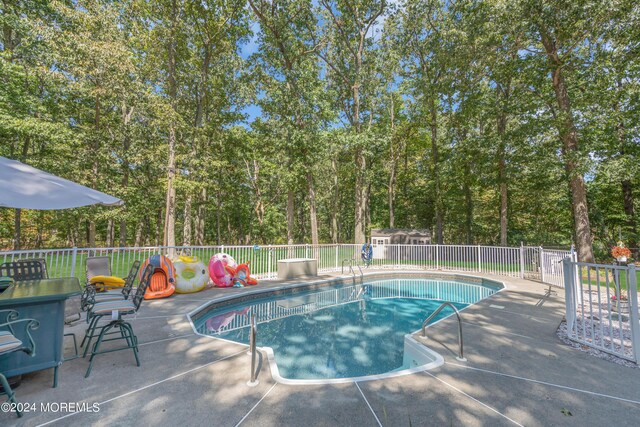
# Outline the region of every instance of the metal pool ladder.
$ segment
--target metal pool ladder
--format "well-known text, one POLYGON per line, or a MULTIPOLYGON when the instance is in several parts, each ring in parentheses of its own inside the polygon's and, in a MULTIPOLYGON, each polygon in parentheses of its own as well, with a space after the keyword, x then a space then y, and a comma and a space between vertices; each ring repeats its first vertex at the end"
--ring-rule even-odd
MULTIPOLYGON (((343 259, 342 262, 341 274, 344 274, 344 270, 345 262, 349 262, 348 266, 350 271, 353 276, 354 285, 355 285, 356 279, 356 273, 353 267, 355 259, 343 259)), ((361 283, 362 285, 363 283, 363 272, 359 264, 355 264, 358 268, 360 273, 361 283)))
POLYGON ((451 307, 456 315, 458 322, 459 353, 458 357, 455 358, 460 361, 468 361, 464 358, 463 347, 463 340, 461 320, 460 314, 457 308, 450 302, 444 302, 422 323, 422 336, 426 338, 426 328, 432 319, 436 316, 447 306, 451 307))

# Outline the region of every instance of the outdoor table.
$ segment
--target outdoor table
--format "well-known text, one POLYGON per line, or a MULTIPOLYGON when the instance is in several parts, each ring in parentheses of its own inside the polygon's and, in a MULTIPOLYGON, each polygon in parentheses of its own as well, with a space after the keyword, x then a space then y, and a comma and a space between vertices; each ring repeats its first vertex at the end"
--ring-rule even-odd
MULTIPOLYGON (((7 377, 15 376, 50 368, 54 368, 54 377, 53 388, 57 387, 58 368, 63 362, 63 347, 65 312, 65 299, 82 294, 82 289, 76 277, 45 279, 15 282, 0 295, 0 309, 12 309, 18 311, 20 319, 31 318, 38 320, 40 324, 38 329, 31 331, 36 347, 35 356, 32 357, 22 352, 15 352, 0 359, 0 371, 7 377)), ((17 336, 22 340, 27 340, 26 336, 17 336)))

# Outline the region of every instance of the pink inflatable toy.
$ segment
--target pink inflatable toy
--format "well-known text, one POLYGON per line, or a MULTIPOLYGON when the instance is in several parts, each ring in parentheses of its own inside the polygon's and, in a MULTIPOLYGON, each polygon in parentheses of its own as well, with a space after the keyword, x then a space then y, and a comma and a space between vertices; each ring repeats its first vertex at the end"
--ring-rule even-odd
POLYGON ((237 264, 235 260, 230 255, 223 253, 217 253, 211 257, 208 267, 209 273, 212 280, 218 287, 228 287, 233 286, 233 278, 237 264))

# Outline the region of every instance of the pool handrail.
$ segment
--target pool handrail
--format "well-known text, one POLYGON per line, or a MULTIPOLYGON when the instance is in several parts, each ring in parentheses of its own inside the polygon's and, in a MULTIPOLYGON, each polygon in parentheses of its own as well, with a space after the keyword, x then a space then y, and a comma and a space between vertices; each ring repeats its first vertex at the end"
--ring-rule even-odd
POLYGON ((250 381, 246 384, 252 387, 257 386, 259 382, 256 377, 256 366, 257 352, 256 345, 257 333, 257 329, 256 314, 252 313, 251 319, 250 330, 250 344, 249 349, 251 356, 251 374, 250 381))
POLYGON ((466 358, 464 358, 463 348, 463 344, 462 325, 460 314, 458 310, 451 302, 445 301, 423 322, 422 327, 422 336, 426 339, 426 328, 430 321, 434 318, 447 306, 451 307, 456 315, 458 321, 459 355, 455 358, 460 361, 466 361, 466 358))

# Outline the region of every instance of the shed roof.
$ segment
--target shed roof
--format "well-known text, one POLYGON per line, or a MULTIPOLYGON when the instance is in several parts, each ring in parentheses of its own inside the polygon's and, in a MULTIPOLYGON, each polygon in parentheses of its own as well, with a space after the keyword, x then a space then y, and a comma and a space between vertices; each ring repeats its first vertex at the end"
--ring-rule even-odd
POLYGON ((376 237, 396 235, 410 236, 431 237, 431 231, 427 229, 411 229, 389 228, 383 229, 371 229, 371 237, 376 237))

